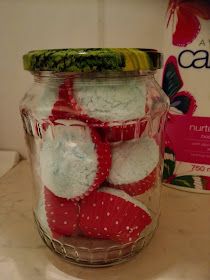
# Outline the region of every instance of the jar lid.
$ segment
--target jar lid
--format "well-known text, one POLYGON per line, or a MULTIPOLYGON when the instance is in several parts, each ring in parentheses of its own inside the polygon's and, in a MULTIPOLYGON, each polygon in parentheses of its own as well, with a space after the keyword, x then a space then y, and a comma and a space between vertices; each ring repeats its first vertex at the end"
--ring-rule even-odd
POLYGON ((114 71, 137 71, 156 70, 161 68, 162 62, 162 55, 157 50, 151 49, 127 48, 73 48, 69 49, 59 49, 37 50, 31 51, 23 56, 24 69, 31 71, 42 71, 65 72, 91 72, 114 71))

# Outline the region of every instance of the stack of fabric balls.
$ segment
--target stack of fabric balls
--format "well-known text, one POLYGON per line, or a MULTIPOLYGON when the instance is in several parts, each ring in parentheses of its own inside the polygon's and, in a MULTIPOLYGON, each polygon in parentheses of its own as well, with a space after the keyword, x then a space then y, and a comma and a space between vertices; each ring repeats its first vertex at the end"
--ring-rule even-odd
POLYGON ((39 130, 37 136, 42 137, 39 160, 41 181, 43 185, 42 193, 39 205, 39 219, 44 228, 49 229, 54 239, 63 236, 81 235, 91 238, 109 239, 121 243, 133 242, 140 237, 143 230, 152 223, 152 217, 148 208, 136 198, 150 189, 154 186, 159 176, 159 146, 155 140, 146 134, 147 120, 146 116, 147 108, 147 94, 145 81, 139 78, 128 78, 117 80, 112 80, 104 82, 103 78, 90 79, 70 77, 58 86, 58 93, 53 92, 47 106, 45 98, 46 110, 37 116, 39 130))

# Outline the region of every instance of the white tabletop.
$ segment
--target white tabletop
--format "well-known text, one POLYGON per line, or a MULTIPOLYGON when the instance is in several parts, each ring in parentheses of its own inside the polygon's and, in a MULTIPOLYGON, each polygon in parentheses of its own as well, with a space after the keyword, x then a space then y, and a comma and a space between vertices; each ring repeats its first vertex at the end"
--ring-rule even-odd
POLYGON ((189 193, 171 189, 164 187, 162 195, 162 213, 159 227, 150 244, 138 255, 126 263, 108 268, 93 269, 80 267, 64 262, 58 257, 53 255, 45 246, 38 235, 33 221, 31 209, 32 183, 28 162, 22 161, 10 172, 0 179, 0 280, 75 280, 79 279, 90 280, 183 280, 210 280, 210 195, 202 194, 189 193))

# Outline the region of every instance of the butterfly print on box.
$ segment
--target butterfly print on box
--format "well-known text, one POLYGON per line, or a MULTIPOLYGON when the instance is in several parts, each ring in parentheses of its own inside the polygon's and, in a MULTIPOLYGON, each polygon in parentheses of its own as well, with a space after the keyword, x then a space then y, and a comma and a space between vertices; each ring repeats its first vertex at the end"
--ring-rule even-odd
POLYGON ((205 176, 191 175, 182 175, 177 176, 178 171, 179 167, 177 163, 176 164, 176 159, 173 147, 171 142, 167 136, 166 135, 165 148, 164 162, 163 177, 163 181, 166 183, 179 186, 182 187, 194 189, 206 190, 210 190, 210 177, 205 176))
POLYGON ((206 20, 210 19, 210 0, 170 0, 169 2, 167 14, 168 18, 167 23, 167 28, 171 23, 173 31, 172 40, 173 45, 177 46, 184 47, 191 43, 195 40, 199 33, 201 28, 200 19, 206 20))
POLYGON ((185 90, 181 90, 183 86, 183 81, 180 74, 178 65, 177 60, 175 56, 170 56, 167 60, 164 67, 162 86, 163 89, 167 96, 169 97, 170 101, 170 113, 173 114, 185 114, 192 115, 195 111, 196 107, 197 107, 195 98, 194 98, 190 92, 185 90))

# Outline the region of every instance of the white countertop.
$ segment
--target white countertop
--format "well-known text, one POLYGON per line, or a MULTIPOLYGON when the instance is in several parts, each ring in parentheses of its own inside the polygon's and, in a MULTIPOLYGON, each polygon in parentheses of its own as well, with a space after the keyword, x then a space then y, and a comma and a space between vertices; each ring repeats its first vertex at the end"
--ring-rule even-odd
POLYGON ((22 161, 12 170, 0 179, 0 187, 1 191, 0 198, 0 280, 78 280, 82 279, 87 280, 177 280, 210 280, 210 195, 183 192, 164 187, 162 195, 162 213, 159 227, 150 244, 138 255, 126 263, 108 268, 92 269, 79 267, 65 262, 52 254, 45 246, 42 242, 36 230, 33 220, 31 208, 32 184, 28 162, 22 161))

